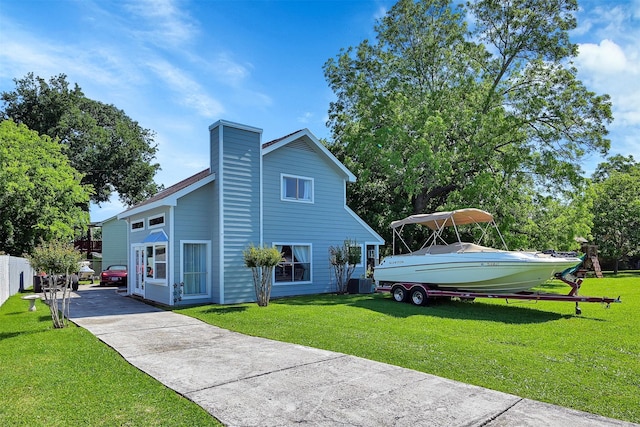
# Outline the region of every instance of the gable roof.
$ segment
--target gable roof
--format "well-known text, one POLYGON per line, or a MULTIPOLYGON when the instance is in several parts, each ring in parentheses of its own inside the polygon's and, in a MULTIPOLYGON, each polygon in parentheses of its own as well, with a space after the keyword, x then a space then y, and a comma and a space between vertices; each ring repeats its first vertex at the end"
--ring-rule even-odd
POLYGON ((179 198, 215 180, 215 173, 211 173, 209 168, 204 170, 175 184, 157 193, 148 199, 132 207, 117 215, 117 219, 124 219, 136 214, 161 206, 175 206, 179 198))
MULTIPOLYGON (((215 180, 215 174, 208 168, 169 187, 157 193, 148 199, 132 207, 117 215, 117 219, 125 219, 134 215, 162 206, 176 206, 179 198, 215 180)), ((315 152, 331 164, 338 170, 343 173, 349 182, 355 182, 357 177, 350 171, 307 129, 305 128, 271 141, 262 144, 262 155, 268 154, 297 140, 304 139, 315 152)), ((212 126, 222 123, 218 122, 212 126)))
POLYGON ((270 153, 290 143, 303 138, 308 142, 309 142, 313 150, 327 161, 332 164, 345 175, 350 182, 354 182, 357 180, 355 175, 330 152, 307 128, 296 131, 290 134, 263 144, 262 147, 262 154, 265 155, 270 153))

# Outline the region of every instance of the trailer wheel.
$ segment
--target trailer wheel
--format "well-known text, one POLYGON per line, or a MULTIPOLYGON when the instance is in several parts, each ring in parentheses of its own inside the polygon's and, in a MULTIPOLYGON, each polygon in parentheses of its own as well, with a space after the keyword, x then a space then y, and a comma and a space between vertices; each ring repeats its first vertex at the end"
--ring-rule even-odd
POLYGON ((405 302, 407 299, 408 294, 405 288, 401 286, 397 286, 392 289, 392 295, 393 299, 397 302, 405 302))
POLYGON ((415 305, 420 306, 425 304, 427 299, 427 296, 425 291, 421 288, 417 288, 411 292, 411 302, 415 305))

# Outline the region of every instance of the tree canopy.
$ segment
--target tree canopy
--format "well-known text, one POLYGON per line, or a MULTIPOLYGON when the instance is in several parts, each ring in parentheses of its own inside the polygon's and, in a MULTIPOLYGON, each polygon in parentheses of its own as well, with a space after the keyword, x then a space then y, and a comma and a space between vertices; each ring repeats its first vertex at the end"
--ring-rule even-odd
POLYGON ((593 204, 594 218, 593 232, 594 240, 598 245, 600 252, 604 255, 615 259, 615 273, 617 273, 619 261, 629 257, 640 255, 640 163, 635 162, 632 156, 625 157, 617 155, 612 157, 608 162, 601 163, 594 174, 595 186, 595 195, 593 204))
POLYGON ((0 251, 16 255, 30 252, 41 240, 48 241, 55 238, 68 241, 72 240, 77 230, 85 228, 89 221, 89 216, 83 207, 88 203, 90 195, 90 187, 81 185, 81 175, 70 166, 68 158, 64 155, 62 146, 45 135, 41 136, 24 125, 17 125, 11 120, 3 120, 0 124, 0 251))
POLYGON ((77 84, 70 88, 64 73, 52 78, 48 82, 30 73, 22 79, 14 79, 16 86, 14 91, 2 93, 1 98, 4 104, 0 114, 4 119, 12 119, 43 135, 47 135, 57 140, 66 147, 65 154, 69 157, 71 165, 83 174, 82 183, 93 186, 92 201, 98 204, 109 200, 113 192, 117 192, 121 201, 129 206, 143 200, 157 192, 158 188, 153 179, 160 165, 153 163, 157 149, 154 143, 154 132, 143 128, 115 106, 88 99, 77 84))
POLYGON ((337 97, 328 110, 333 140, 328 146, 360 179, 350 188, 349 205, 378 230, 386 230, 390 221, 407 215, 469 206, 487 209, 500 217, 503 227, 517 232, 510 236, 510 245, 526 247, 539 241, 542 230, 528 226, 533 218, 547 215, 546 222, 552 218, 550 194, 570 207, 568 201, 585 189, 579 162, 586 151, 607 152, 609 145, 606 126, 612 119, 609 96, 592 93, 578 79, 571 61, 578 49, 569 40, 568 31, 577 26, 573 14, 577 8, 575 0, 515 0, 507 2, 481 0, 454 7, 449 0, 401 0, 374 26, 378 37, 374 43, 365 40, 356 47, 348 47, 324 64, 325 76, 337 97))

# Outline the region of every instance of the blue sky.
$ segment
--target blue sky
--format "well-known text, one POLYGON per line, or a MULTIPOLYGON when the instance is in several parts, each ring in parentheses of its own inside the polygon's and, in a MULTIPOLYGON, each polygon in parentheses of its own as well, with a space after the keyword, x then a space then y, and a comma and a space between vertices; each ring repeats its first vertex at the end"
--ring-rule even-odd
MULTIPOLYGON (((169 186, 208 167, 208 126, 219 118, 263 128, 263 143, 307 127, 319 138, 330 137, 326 124, 328 105, 334 97, 323 76, 322 65, 341 50, 375 37, 374 24, 395 2, 386 0, 262 1, 118 0, 112 1, 72 0, 0 0, 0 92, 15 89, 13 80, 32 72, 45 79, 64 72, 71 83, 78 83, 89 98, 116 105, 144 127, 154 130, 159 149, 157 160, 163 169, 156 176, 156 182, 169 186)), ((579 2, 578 28, 572 32, 572 40, 579 44, 580 52, 575 64, 584 83, 596 93, 608 93, 613 98, 615 122, 610 126, 611 154, 632 154, 640 160, 640 0, 579 2)), ((101 221, 118 213, 124 209, 114 198, 113 202, 91 207, 91 221, 101 221)), ((592 154, 582 168, 590 174, 602 158, 592 154)))

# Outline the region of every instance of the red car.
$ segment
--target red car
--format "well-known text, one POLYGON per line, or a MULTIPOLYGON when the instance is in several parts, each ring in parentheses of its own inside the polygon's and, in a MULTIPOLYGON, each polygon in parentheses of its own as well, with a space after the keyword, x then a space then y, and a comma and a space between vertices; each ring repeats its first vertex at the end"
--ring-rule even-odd
POLYGON ((102 271, 100 275, 100 286, 107 286, 111 285, 118 286, 127 286, 127 265, 110 265, 107 269, 102 271))

